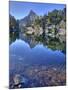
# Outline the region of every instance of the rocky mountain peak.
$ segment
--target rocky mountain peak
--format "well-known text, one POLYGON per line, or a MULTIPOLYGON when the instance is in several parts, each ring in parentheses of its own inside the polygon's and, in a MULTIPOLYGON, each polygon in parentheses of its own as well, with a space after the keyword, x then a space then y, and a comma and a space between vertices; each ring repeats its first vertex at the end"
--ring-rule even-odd
POLYGON ((36 13, 32 10, 30 10, 29 15, 36 15, 36 13))
POLYGON ((18 25, 23 26, 30 25, 34 22, 37 17, 37 14, 32 10, 30 10, 29 14, 22 19, 20 20, 20 24, 18 25))

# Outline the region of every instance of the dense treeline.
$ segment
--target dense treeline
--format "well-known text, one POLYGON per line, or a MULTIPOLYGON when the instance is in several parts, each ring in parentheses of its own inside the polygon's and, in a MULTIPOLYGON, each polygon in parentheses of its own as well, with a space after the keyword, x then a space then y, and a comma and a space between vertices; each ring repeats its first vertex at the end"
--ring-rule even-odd
POLYGON ((16 39, 17 38, 19 38, 19 20, 16 20, 14 16, 9 15, 9 27, 10 39, 10 43, 16 39))

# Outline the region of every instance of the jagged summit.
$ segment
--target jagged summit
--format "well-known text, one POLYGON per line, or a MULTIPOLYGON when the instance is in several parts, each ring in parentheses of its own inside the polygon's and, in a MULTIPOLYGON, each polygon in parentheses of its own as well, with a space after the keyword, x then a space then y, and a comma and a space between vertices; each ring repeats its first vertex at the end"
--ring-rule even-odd
POLYGON ((30 10, 29 15, 36 15, 36 13, 32 10, 30 10))
POLYGON ((32 21, 33 23, 38 16, 33 10, 30 10, 29 14, 22 19, 20 21, 20 26, 26 26, 28 24, 32 24, 32 21))

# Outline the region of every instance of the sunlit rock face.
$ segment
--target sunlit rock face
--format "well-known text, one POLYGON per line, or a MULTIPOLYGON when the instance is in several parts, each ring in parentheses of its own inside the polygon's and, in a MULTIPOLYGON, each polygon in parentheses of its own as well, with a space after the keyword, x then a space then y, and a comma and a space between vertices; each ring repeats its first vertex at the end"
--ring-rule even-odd
POLYGON ((33 23, 38 16, 35 12, 31 10, 28 15, 19 21, 19 24, 20 30, 22 26, 26 26, 28 24, 29 25, 33 23))
POLYGON ((9 49, 10 55, 9 59, 10 57, 10 62, 9 60, 10 64, 10 68, 13 68, 11 69, 15 68, 19 67, 17 66, 21 67, 21 65, 26 64, 35 65, 33 64, 44 65, 56 65, 61 64, 59 65, 64 64, 65 64, 65 56, 61 51, 57 50, 54 51, 48 48, 47 47, 47 46, 42 45, 44 44, 39 44, 34 47, 35 48, 30 48, 29 44, 24 41, 19 39, 20 40, 17 39, 16 41, 11 44, 9 48, 10 50, 9 49))

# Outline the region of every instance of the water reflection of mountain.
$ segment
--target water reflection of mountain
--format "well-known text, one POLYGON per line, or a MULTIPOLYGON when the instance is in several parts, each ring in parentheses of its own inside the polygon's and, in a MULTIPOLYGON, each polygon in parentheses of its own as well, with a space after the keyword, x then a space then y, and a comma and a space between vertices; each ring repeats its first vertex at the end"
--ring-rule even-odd
POLYGON ((15 61, 16 64, 18 61, 18 64, 22 62, 22 64, 46 64, 44 65, 55 64, 53 65, 57 64, 61 64, 65 63, 65 56, 61 51, 57 50, 54 51, 44 46, 42 45, 44 44, 39 44, 34 47, 35 48, 30 48, 29 44, 24 41, 20 40, 17 40, 11 44, 10 47, 10 63, 11 65, 13 61, 13 65, 15 61))

